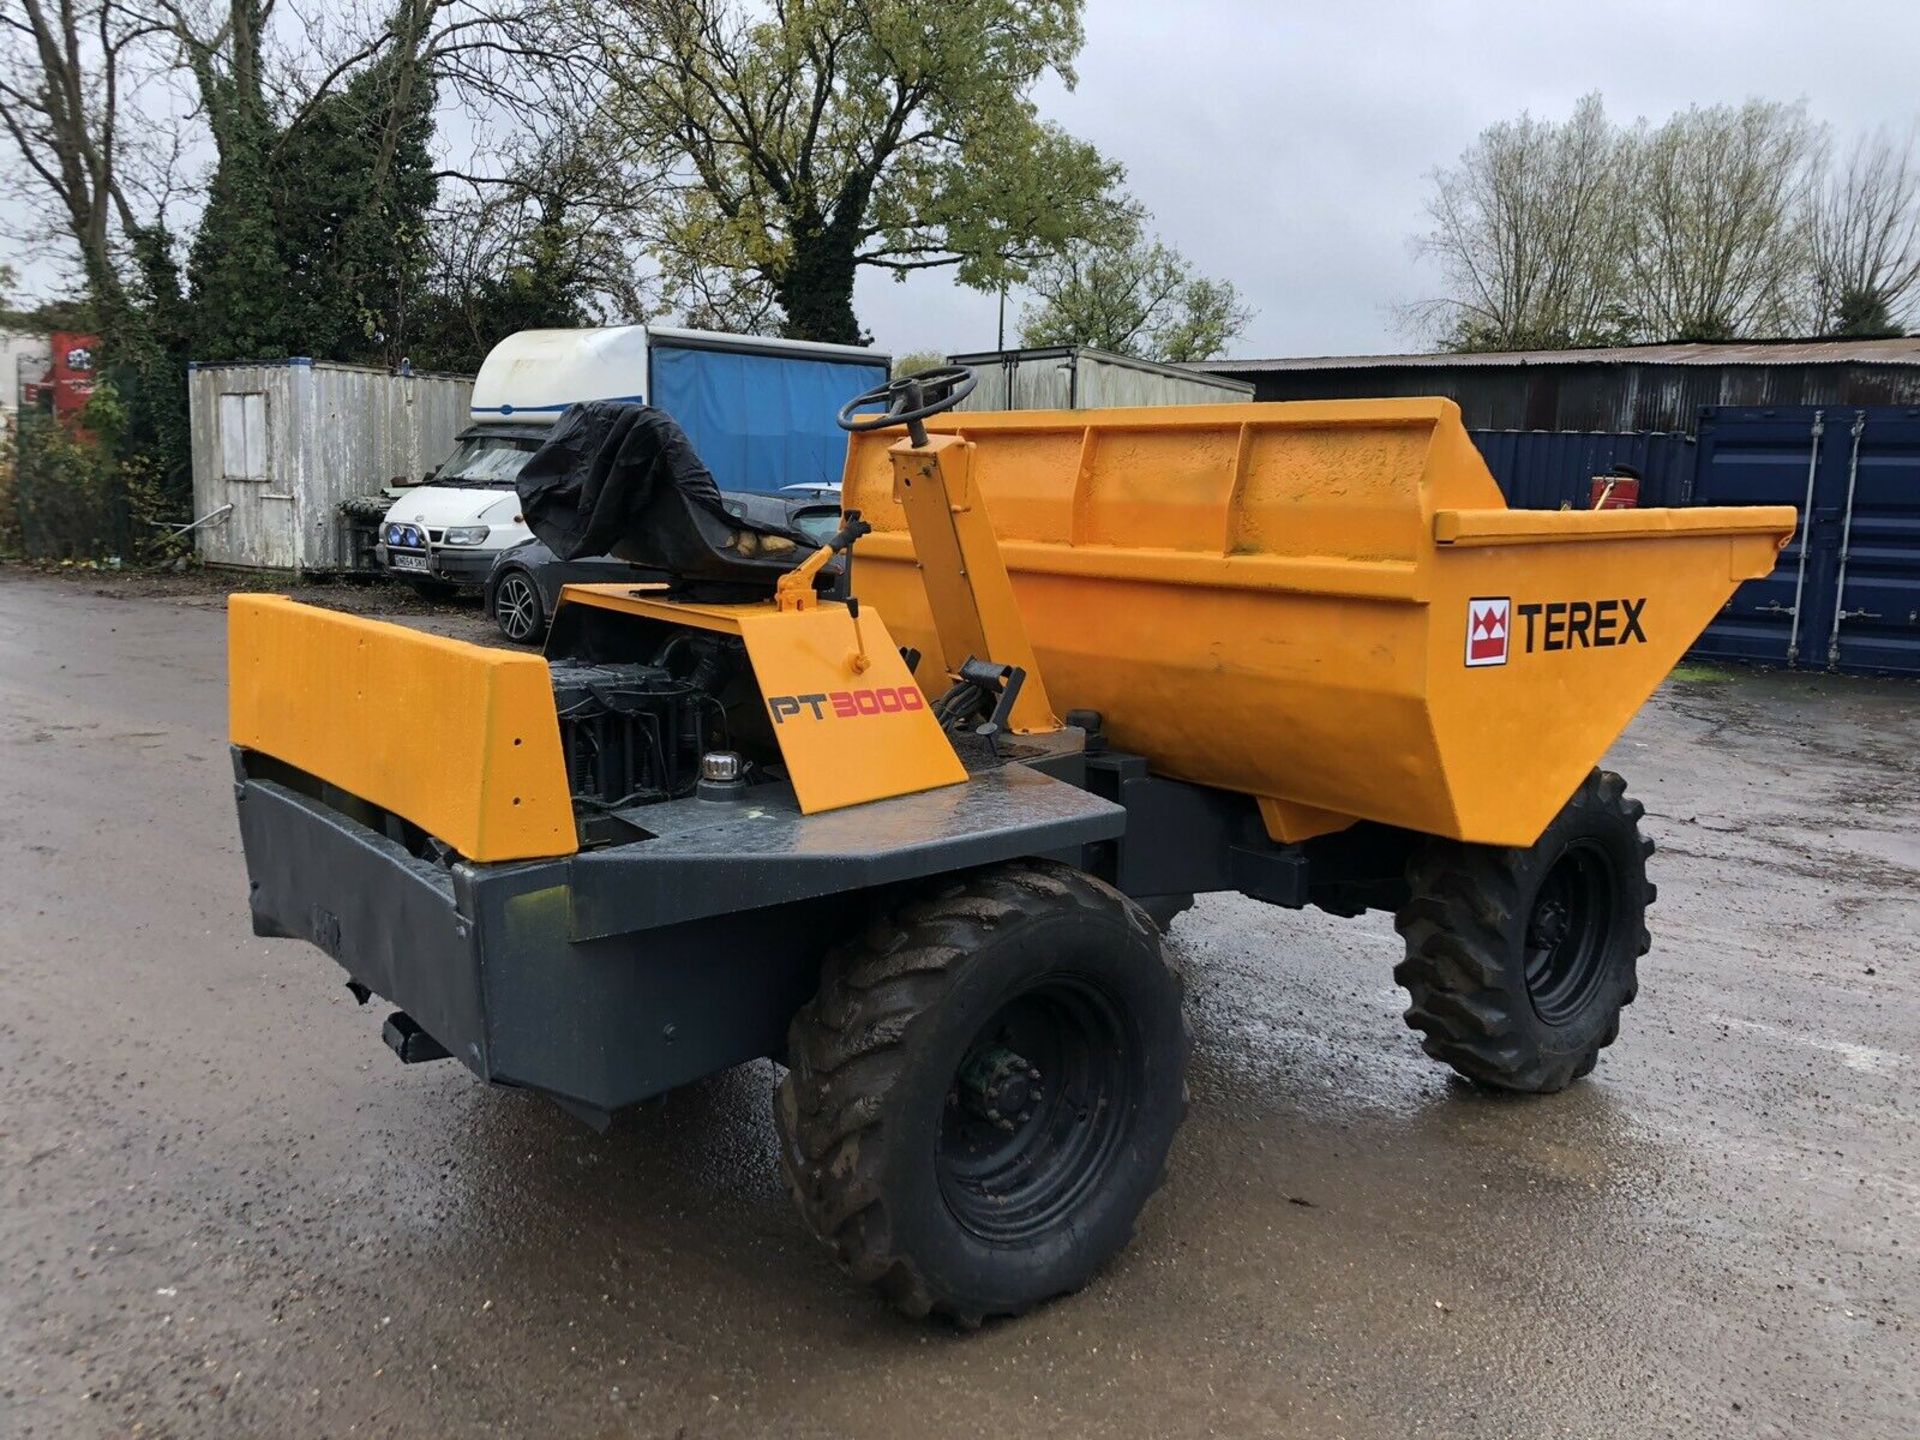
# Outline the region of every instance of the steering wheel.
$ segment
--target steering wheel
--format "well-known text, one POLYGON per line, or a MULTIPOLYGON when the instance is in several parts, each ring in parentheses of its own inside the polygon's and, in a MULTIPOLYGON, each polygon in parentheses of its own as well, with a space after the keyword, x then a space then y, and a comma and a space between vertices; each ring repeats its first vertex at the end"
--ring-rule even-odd
POLYGON ((839 427, 851 433, 866 433, 906 423, 915 447, 926 444, 926 433, 921 421, 953 408, 976 388, 977 374, 968 366, 951 365, 936 367, 896 379, 851 399, 836 415, 839 427), (855 411, 875 405, 886 407, 878 414, 856 416, 855 411))

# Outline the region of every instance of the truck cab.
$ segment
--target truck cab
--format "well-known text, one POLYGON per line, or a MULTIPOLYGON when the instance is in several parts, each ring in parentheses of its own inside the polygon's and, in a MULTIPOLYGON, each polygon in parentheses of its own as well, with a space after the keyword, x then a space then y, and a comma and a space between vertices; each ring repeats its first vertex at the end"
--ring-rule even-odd
POLYGON ((546 437, 546 424, 474 426, 462 432, 451 455, 420 485, 412 488, 389 508, 374 551, 381 566, 394 575, 432 585, 477 586, 484 583, 498 555, 532 538, 520 513, 515 483, 520 469, 546 437))
POLYGON ((493 347, 475 380, 470 425, 434 474, 391 504, 381 524, 374 554, 382 570, 427 589, 482 588, 501 554, 530 540, 514 486, 520 470, 568 406, 598 399, 654 404, 673 415, 728 492, 772 493, 797 485, 837 490, 845 445, 830 417, 845 398, 887 380, 891 357, 867 349, 664 327, 618 326, 517 332, 493 347))

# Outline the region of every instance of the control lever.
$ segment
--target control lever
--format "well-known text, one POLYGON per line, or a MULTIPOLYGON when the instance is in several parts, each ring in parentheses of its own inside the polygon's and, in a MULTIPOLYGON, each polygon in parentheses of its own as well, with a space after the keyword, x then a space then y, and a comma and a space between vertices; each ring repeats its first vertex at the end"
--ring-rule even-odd
POLYGON ((998 754, 995 737, 1002 733, 1024 683, 1026 673, 1022 667, 998 664, 970 657, 960 666, 955 683, 935 706, 943 729, 953 729, 986 708, 989 717, 974 727, 972 733, 987 740, 998 754))
POLYGON ((850 564, 852 546, 857 540, 872 532, 872 526, 862 518, 862 512, 858 510, 849 510, 844 513, 842 526, 826 544, 831 551, 848 554, 850 564))
POLYGON ((842 526, 828 541, 810 554, 800 565, 780 576, 776 584, 775 602, 781 611, 811 609, 818 602, 813 588, 817 574, 839 553, 845 557, 840 580, 840 593, 854 610, 857 630, 857 602, 852 601, 852 547, 857 540, 871 532, 872 526, 862 518, 859 510, 849 510, 844 513, 842 526))

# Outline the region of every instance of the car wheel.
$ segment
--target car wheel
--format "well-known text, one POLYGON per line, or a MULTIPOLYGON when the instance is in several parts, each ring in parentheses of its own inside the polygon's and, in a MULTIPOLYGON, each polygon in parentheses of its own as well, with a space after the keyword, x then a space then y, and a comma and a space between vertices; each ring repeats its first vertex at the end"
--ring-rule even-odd
POLYGON ((497 626, 506 638, 518 644, 538 644, 546 626, 545 608, 538 588, 529 573, 520 569, 513 569, 504 574, 494 589, 492 610, 497 626))

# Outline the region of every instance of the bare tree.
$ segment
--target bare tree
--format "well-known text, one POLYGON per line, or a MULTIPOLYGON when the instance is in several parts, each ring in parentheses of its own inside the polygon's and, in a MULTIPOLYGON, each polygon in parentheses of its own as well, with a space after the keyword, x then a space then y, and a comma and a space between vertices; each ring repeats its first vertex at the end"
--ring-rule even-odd
POLYGON ((159 32, 151 18, 119 0, 19 0, 0 10, 0 123, 24 165, 25 197, 72 242, 92 296, 100 302, 117 303, 123 291, 115 263, 116 220, 130 232, 138 225, 121 184, 121 168, 127 147, 122 106, 135 78, 136 48, 159 32))
POLYGON ((643 250, 650 178, 636 163, 621 134, 589 120, 514 141, 486 171, 441 170, 446 186, 428 227, 429 282, 439 314, 439 346, 462 359, 435 358, 434 363, 472 367, 506 328, 644 320, 657 308, 660 282, 643 250))
POLYGON ((1628 268, 1628 302, 1648 339, 1711 340, 1806 333, 1810 316, 1806 207, 1814 163, 1823 145, 1823 131, 1808 118, 1804 106, 1752 99, 1741 106, 1695 107, 1635 136, 1632 185, 1634 229, 1628 268))
POLYGON ((1485 129, 1452 169, 1434 171, 1434 193, 1426 209, 1433 228, 1416 242, 1418 251, 1438 263, 1448 294, 1409 308, 1410 326, 1451 349, 1486 350, 1597 344, 1619 339, 1624 324, 1618 300, 1628 238, 1627 147, 1596 94, 1583 97, 1564 124, 1523 116, 1485 129))
POLYGON ((1910 130, 1902 143, 1883 130, 1858 140, 1843 169, 1824 174, 1808 213, 1817 319, 1824 333, 1846 336, 1899 335, 1920 292, 1920 169, 1915 156, 1916 131, 1910 130))

